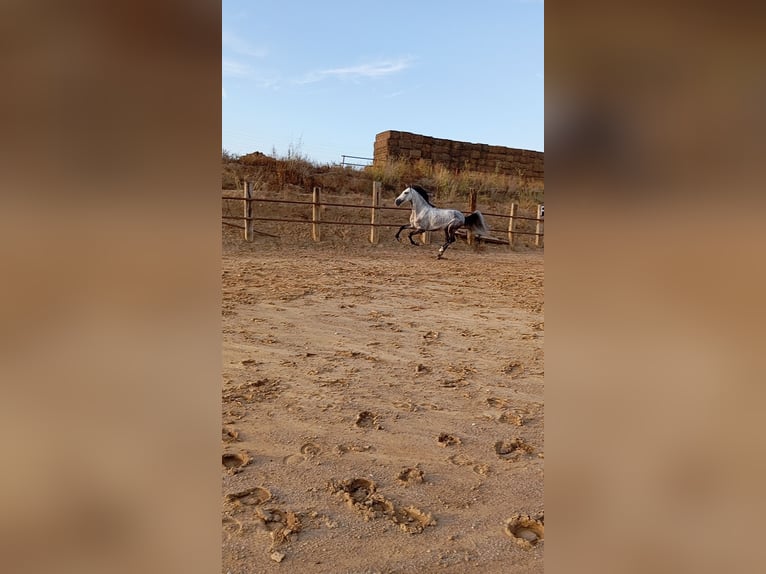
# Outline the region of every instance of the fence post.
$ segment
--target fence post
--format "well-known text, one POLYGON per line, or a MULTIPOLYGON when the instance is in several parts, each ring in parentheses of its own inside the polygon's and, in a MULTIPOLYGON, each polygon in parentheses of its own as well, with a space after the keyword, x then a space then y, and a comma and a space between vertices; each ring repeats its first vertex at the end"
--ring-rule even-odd
POLYGON ((253 183, 250 181, 244 181, 244 197, 245 201, 243 201, 244 207, 244 237, 246 241, 253 241, 254 233, 253 208, 253 183))
POLYGON ((510 217, 508 229, 508 239, 510 248, 513 249, 514 241, 514 219, 516 215, 518 207, 518 204, 512 201, 510 209, 510 217))
POLYGON ((313 241, 318 242, 321 240, 321 235, 319 223, 320 221, 320 187, 314 187, 312 197, 313 204, 312 205, 312 237, 313 241))
MULTIPOLYGON (((477 208, 477 191, 474 189, 470 189, 468 199, 468 212, 473 213, 477 208)), ((475 237, 473 231, 467 230, 466 238, 468 245, 473 245, 475 237)))
POLYGON ((380 212, 378 208, 380 204, 382 182, 374 181, 372 191, 371 227, 370 234, 370 243, 374 244, 378 244, 379 240, 379 229, 377 225, 380 219, 380 212))
POLYGON ((544 206, 538 203, 537 210, 536 233, 535 241, 535 245, 539 247, 543 245, 542 235, 544 228, 543 220, 544 214, 544 206))

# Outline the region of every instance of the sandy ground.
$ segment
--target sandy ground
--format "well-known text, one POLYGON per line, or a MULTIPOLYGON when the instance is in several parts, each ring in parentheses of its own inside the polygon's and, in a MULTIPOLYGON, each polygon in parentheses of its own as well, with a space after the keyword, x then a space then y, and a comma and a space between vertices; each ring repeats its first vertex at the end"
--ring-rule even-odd
POLYGON ((543 572, 544 483, 543 402, 544 342, 543 255, 541 251, 513 252, 502 246, 482 246, 478 251, 458 241, 441 262, 435 259, 437 244, 415 247, 386 240, 380 246, 315 244, 258 238, 253 243, 225 242, 223 252, 222 519, 223 572, 242 573, 278 571, 324 573, 423 572, 543 572))

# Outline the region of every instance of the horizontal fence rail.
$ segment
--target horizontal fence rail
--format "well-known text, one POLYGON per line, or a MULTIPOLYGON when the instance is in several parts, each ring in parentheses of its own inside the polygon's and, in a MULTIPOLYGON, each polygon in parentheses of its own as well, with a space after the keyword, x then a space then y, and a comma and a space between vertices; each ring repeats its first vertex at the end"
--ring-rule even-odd
MULTIPOLYGON (((249 221, 269 221, 295 223, 316 223, 310 219, 296 219, 286 218, 264 217, 254 217, 246 218, 239 216, 222 216, 222 219, 232 219, 241 221, 245 219, 249 221)), ((335 221, 321 220, 317 223, 324 225, 340 225, 363 226, 386 227, 392 227, 397 228, 401 226, 400 224, 373 223, 346 221, 335 221)), ((244 228, 241 226, 235 226, 237 227, 244 228)))
POLYGON ((367 167, 371 164, 368 162, 373 162, 374 158, 363 157, 359 156, 355 156, 343 154, 342 156, 341 166, 367 167), (364 160, 369 163, 354 163, 347 161, 347 158, 353 159, 364 160))
MULTIPOLYGON (((222 196, 223 200, 262 202, 290 204, 307 205, 314 205, 314 202, 303 200, 288 200, 264 198, 249 198, 230 196, 222 196)), ((333 203, 323 201, 320 205, 330 207, 342 207, 355 208, 372 209, 373 205, 359 204, 333 203)), ((389 210, 409 212, 412 208, 406 207, 378 206, 374 206, 374 209, 389 210)), ((508 214, 502 214, 482 212, 484 216, 498 217, 508 219, 512 217, 508 214)), ((538 217, 529 217, 514 215, 514 219, 534 221, 538 221, 538 217)), ((471 211, 463 211, 464 214, 469 214, 471 211)))
MULTIPOLYGON (((342 207, 355 208, 393 210, 400 211, 409 212, 410 208, 383 206, 378 206, 354 204, 334 203, 321 201, 321 206, 326 207, 342 207)), ((241 197, 222 196, 222 199, 229 200, 233 200, 259 202, 282 203, 289 204, 314 205, 314 201, 294 200, 268 199, 264 198, 255 198, 249 199, 241 197)))
MULTIPOLYGON (((512 217, 514 219, 533 221, 537 221, 540 219, 536 217, 528 217, 520 216, 516 215, 512 216, 508 214, 500 214, 484 212, 482 210, 482 215, 487 216, 493 217, 497 217, 509 219, 512 217)), ((469 213, 468 211, 463 213, 469 213)))
MULTIPOLYGON (((397 223, 379 223, 379 214, 380 210, 400 211, 408 214, 412 208, 386 206, 380 205, 381 182, 374 182, 372 204, 355 204, 321 201, 321 187, 313 188, 312 201, 264 198, 254 198, 252 182, 245 182, 244 197, 230 196, 222 196, 222 200, 243 201, 243 216, 232 216, 222 215, 222 224, 243 229, 246 241, 252 241, 255 233, 276 237, 270 234, 256 231, 253 226, 255 221, 262 221, 307 224, 312 224, 312 240, 321 241, 321 225, 367 226, 371 228, 370 243, 378 244, 377 228, 397 228, 402 226, 397 223), (304 219, 283 217, 254 216, 253 203, 268 203, 311 206, 311 216, 304 219), (336 207, 371 210, 370 222, 350 221, 334 221, 321 218, 321 210, 325 207, 336 207), (243 225, 232 224, 225 220, 242 221, 243 225)), ((503 218, 508 220, 507 240, 494 237, 482 237, 481 240, 513 246, 515 235, 535 236, 535 246, 542 246, 544 215, 544 205, 537 205, 537 217, 517 216, 518 204, 512 202, 510 213, 505 214, 482 212, 485 217, 503 218), (515 229, 515 220, 532 221, 536 223, 534 232, 515 229)), ((476 210, 477 192, 473 189, 469 194, 468 211, 462 211, 466 215, 476 210)), ((465 236, 469 244, 474 242, 473 232, 461 230, 460 236, 465 236)), ((430 232, 426 232, 420 238, 425 244, 430 241, 430 232)))

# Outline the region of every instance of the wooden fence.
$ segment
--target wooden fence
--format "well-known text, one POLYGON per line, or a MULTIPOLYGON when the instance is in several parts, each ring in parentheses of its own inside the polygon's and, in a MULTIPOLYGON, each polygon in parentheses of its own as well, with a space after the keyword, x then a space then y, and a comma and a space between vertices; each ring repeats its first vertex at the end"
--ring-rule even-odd
MULTIPOLYGON (((252 182, 245 182, 243 197, 229 196, 222 196, 223 200, 243 201, 243 216, 221 216, 224 224, 243 229, 245 241, 252 241, 256 232, 254 226, 255 221, 284 222, 288 223, 311 224, 311 236, 313 241, 317 242, 321 241, 321 229, 323 225, 370 226, 369 242, 373 244, 379 243, 379 227, 399 228, 400 224, 380 223, 380 210, 395 210, 409 214, 411 207, 393 207, 381 205, 381 182, 373 182, 371 203, 366 205, 322 201, 321 187, 313 187, 312 201, 264 198, 255 198, 252 182), (254 206, 257 203, 293 204, 311 206, 311 219, 304 219, 261 216, 256 216, 254 206), (324 207, 334 207, 353 208, 370 210, 370 222, 356 221, 332 221, 322 220, 321 214, 324 207), (242 225, 230 223, 226 220, 242 221, 242 225)), ((508 219, 507 240, 495 237, 481 237, 479 241, 513 246, 518 235, 531 235, 535 237, 535 246, 543 247, 544 227, 544 205, 538 204, 536 210, 536 217, 527 217, 518 215, 519 206, 515 202, 511 204, 509 214, 488 213, 482 212, 486 216, 508 219), (535 232, 517 230, 516 224, 518 220, 535 221, 535 232)), ((472 190, 469 194, 468 204, 466 214, 477 210, 477 192, 472 190)), ((473 233, 460 229, 457 234, 465 238, 470 245, 475 241, 473 233)), ((431 232, 426 232, 420 236, 423 243, 431 243, 431 232)))

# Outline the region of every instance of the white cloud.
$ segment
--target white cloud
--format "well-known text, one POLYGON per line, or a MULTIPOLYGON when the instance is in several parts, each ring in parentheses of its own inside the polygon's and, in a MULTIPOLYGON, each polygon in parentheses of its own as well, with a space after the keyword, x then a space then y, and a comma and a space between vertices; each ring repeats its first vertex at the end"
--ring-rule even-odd
POLYGON ((266 89, 279 89, 280 85, 280 80, 276 77, 260 77, 256 79, 258 87, 266 89))
POLYGON ((360 65, 314 71, 309 73, 297 82, 302 84, 318 82, 323 80, 332 78, 341 79, 354 79, 365 78, 376 79, 400 72, 410 67, 412 61, 408 58, 403 58, 396 60, 390 60, 360 64, 360 65))
POLYGON ((236 77, 242 77, 250 75, 251 71, 250 67, 245 64, 231 60, 223 59, 222 62, 222 68, 223 76, 236 77))
POLYGON ((265 58, 268 52, 265 48, 254 47, 246 41, 232 33, 224 30, 222 32, 222 46, 240 55, 262 59, 265 58))

